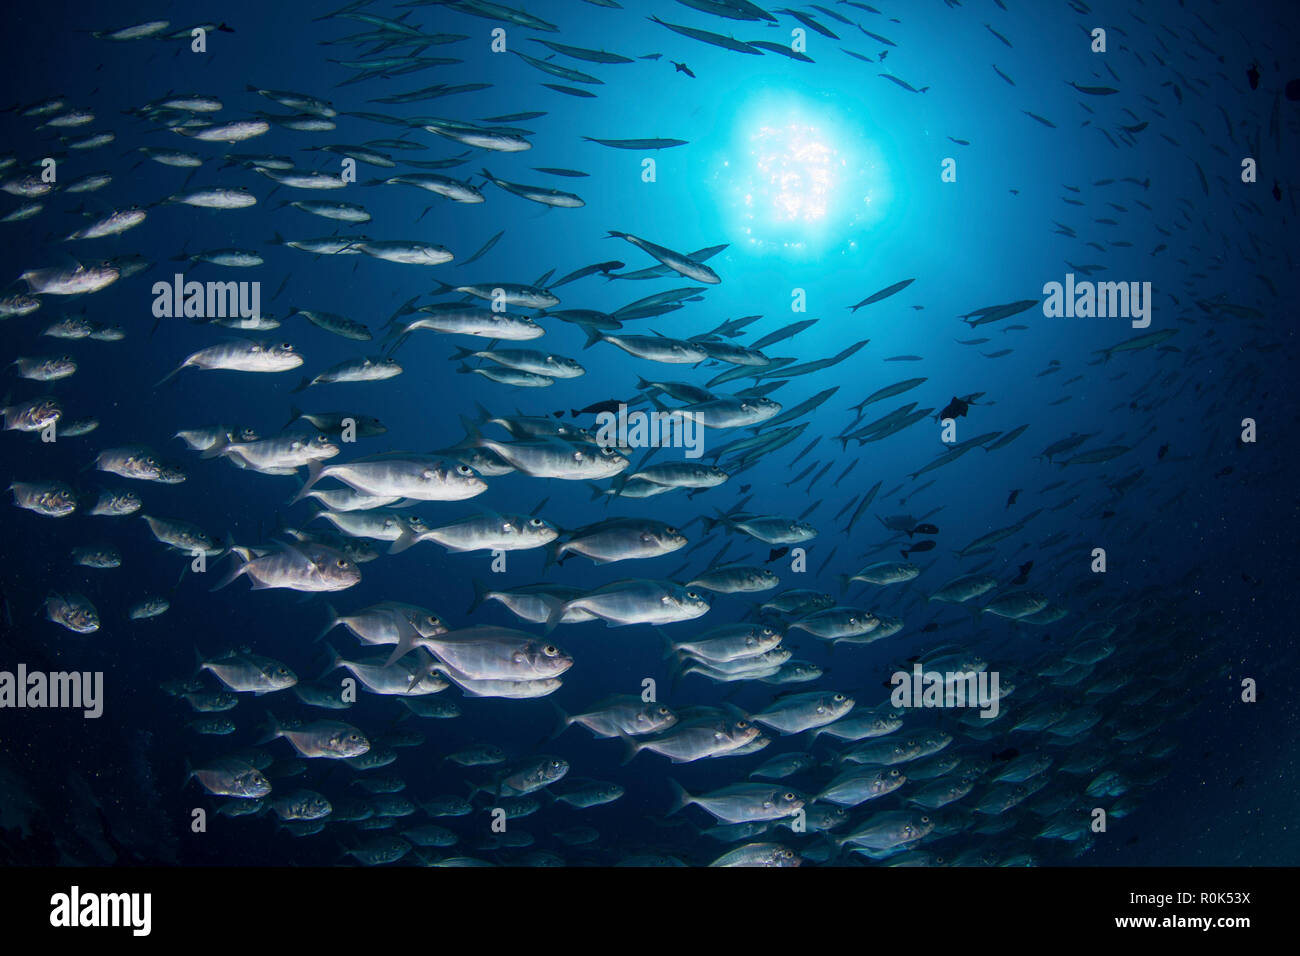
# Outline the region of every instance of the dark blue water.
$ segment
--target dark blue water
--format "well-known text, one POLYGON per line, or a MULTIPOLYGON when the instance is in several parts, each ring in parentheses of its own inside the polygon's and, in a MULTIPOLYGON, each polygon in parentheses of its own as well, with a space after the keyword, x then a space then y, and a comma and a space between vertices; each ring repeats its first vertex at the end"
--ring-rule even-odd
MULTIPOLYGON (((254 475, 186 451, 173 433, 223 421, 275 434, 293 406, 377 415, 390 429, 360 453, 443 449, 464 438, 460 416, 546 414, 636 395, 636 377, 703 384, 728 366, 656 366, 551 319, 536 346, 579 359, 587 374, 543 389, 515 389, 456 372, 453 350, 486 342, 418 331, 397 353, 406 373, 391 381, 289 391, 300 376, 187 371, 160 389, 151 385, 224 331, 151 315, 156 280, 253 280, 310 374, 387 346, 343 340, 287 314, 291 307, 339 312, 379 332, 405 301, 434 302, 436 282, 524 282, 616 258, 633 272, 655 261, 607 232, 626 231, 681 252, 728 244, 709 264, 723 280, 677 312, 627 323, 624 332, 691 338, 735 317, 761 315, 736 344, 808 318, 815 326, 764 351, 808 363, 869 339, 852 358, 771 392, 786 407, 834 387, 797 439, 707 493, 594 503, 586 483, 504 475, 480 498, 419 508, 435 525, 483 510, 531 511, 567 530, 614 515, 672 520, 698 545, 708 517, 748 499, 748 512, 806 517, 817 529, 804 575, 777 559, 782 588, 814 588, 906 623, 901 633, 871 645, 835 648, 796 630, 785 643, 827 673, 790 691, 839 690, 875 707, 898 663, 946 644, 972 650, 1037 694, 1083 701, 1037 674, 1090 621, 1116 621, 1116 660, 1168 705, 1126 712, 1118 696, 1101 699, 1102 724, 1069 745, 1003 729, 986 742, 956 734, 956 752, 1103 747, 1132 783, 1133 811, 1081 845, 1035 838, 1044 821, 1022 806, 1007 833, 989 838, 965 827, 917 847, 949 861, 972 849, 1049 864, 1294 864, 1297 852, 1285 829, 1295 782, 1294 648, 1287 625, 1295 577, 1294 413, 1291 382, 1297 105, 1283 90, 1299 74, 1290 6, 1041 4, 823 4, 895 45, 806 7, 838 40, 807 30, 807 62, 727 51, 673 33, 646 18, 781 44, 800 23, 727 20, 674 3, 535 3, 528 10, 561 30, 530 30, 434 4, 413 7, 403 23, 467 39, 422 51, 463 62, 341 85, 373 47, 335 42, 371 27, 327 14, 330 4, 234 2, 216 11, 191 4, 46 4, 5 14, 6 106, 60 95, 98 117, 72 134, 112 129, 115 142, 80 154, 18 112, 3 113, 4 149, 23 165, 58 156, 60 182, 105 169, 113 183, 84 197, 54 192, 33 220, 0 224, 11 278, 32 269, 139 253, 154 267, 83 298, 44 297, 39 312, 3 322, 10 357, 71 353, 80 371, 52 387, 9 376, 9 402, 52 391, 73 417, 97 416, 98 431, 50 445, 7 431, 2 475, 137 490, 148 513, 184 519, 241 544, 268 543, 280 525, 306 523, 313 508, 287 504, 302 478, 254 475), (548 209, 483 184, 484 204, 454 204, 409 187, 356 185, 323 193, 280 187, 222 155, 267 152, 336 175, 340 156, 306 147, 401 136, 428 148, 391 151, 397 170, 358 166, 362 182, 467 149, 430 133, 341 114, 330 132, 279 130, 237 145, 192 141, 126 111, 176 91, 219 96, 224 120, 285 110, 245 85, 327 98, 340 111, 471 121, 534 110, 526 153, 474 151, 444 175, 498 178, 577 192, 585 207, 548 209), (862 425, 912 400, 937 412, 953 397, 984 393, 957 424, 959 440, 1029 426, 1013 443, 910 478, 944 449, 933 415, 880 442, 839 444, 856 404, 880 387, 916 376, 923 386, 867 407, 862 425), (973 329, 957 317, 988 306, 1035 298, 1082 264, 1096 281, 1150 282, 1154 297, 1149 330, 1121 318, 1047 318, 1040 307, 973 329), (947 580, 978 567, 1005 587, 1031 559, 1031 585, 1070 615, 1041 628, 924 601, 947 580), (878 517, 925 514, 940 529, 914 583, 839 593, 838 577, 897 553, 878 517), (443 244, 454 262, 428 269, 355 255, 317 257, 266 241, 337 232, 443 244), (194 151, 206 160, 187 186, 247 186, 260 200, 251 210, 215 211, 154 203, 185 188, 188 171, 139 160, 139 145, 194 151), (83 469, 106 447, 148 443, 188 472, 180 485, 135 483, 83 469), (499 26, 510 50, 550 56, 533 38, 625 54, 632 64, 551 60, 600 78, 601 86, 565 81, 488 47, 499 26), (210 33, 204 55, 175 40, 106 41, 89 33, 161 17, 177 28, 218 15, 234 31, 210 33), (88 212, 150 205, 147 222, 118 238, 67 243, 88 212), (1131 450, 1108 462, 1061 467, 1037 456, 1076 431, 1131 450), (127 333, 118 343, 42 338, 52 320, 80 310, 127 333), (257 249, 267 261, 254 271, 169 262, 173 255, 226 246, 257 249), (347 227, 280 204, 322 198, 364 204, 373 221, 347 227), (1137 717, 1174 749, 1159 759, 1112 739, 1115 723, 1137 717), (373 100, 435 84, 488 83, 481 91, 391 106, 373 100), (961 558, 958 549, 1039 509, 1042 513, 987 554, 961 558), (582 139, 679 138, 689 145, 655 151, 611 149, 582 139), (1160 329, 1177 333, 1156 347, 1103 357, 1098 351, 1160 329), (879 494, 849 534, 843 506, 880 482, 879 494), (847 307, 902 279, 916 279, 902 293, 852 312, 847 307), (477 263, 458 266, 502 229, 504 237, 477 263), (1087 32, 1107 28, 1107 53, 1091 53, 1087 32), (1091 548, 1107 549, 1107 573, 1089 572, 1091 548), (596 97, 569 97, 540 83, 588 88, 596 97), (1242 679, 1258 681, 1258 703, 1240 701, 1242 679), (586 178, 550 177, 535 167, 581 169, 586 178), (785 485, 814 460, 823 478, 785 485), (1257 160, 1258 182, 1241 182, 1242 158, 1257 160), (1257 422, 1258 441, 1240 443, 1243 418, 1257 422)), ((275 829, 273 816, 224 819, 194 783, 180 791, 186 757, 196 762, 254 744, 265 716, 343 719, 378 735, 402 712, 397 702, 367 694, 347 714, 314 712, 286 693, 240 700, 232 737, 199 737, 182 726, 195 716, 158 684, 191 675, 195 656, 247 645, 313 680, 329 663, 315 637, 327 619, 325 600, 187 575, 137 518, 48 518, 11 508, 4 526, 0 573, 8 612, 0 665, 104 671, 105 717, 6 711, 0 734, 4 786, 26 822, 0 832, 4 858, 19 862, 329 863, 368 836, 340 823, 303 839, 275 829), (47 590, 78 589, 97 605, 103 628, 79 637, 44 619, 47 590), (70 549, 101 540, 122 551, 121 569, 95 572, 71 564, 70 549), (128 622, 127 608, 146 593, 167 593, 173 607, 156 621, 128 622), (190 833, 192 808, 209 808, 209 832, 190 833)), ((529 850, 489 850, 486 810, 447 822, 462 838, 453 852, 507 864, 544 849, 573 864, 611 864, 641 852, 706 864, 728 847, 697 835, 711 820, 698 807, 668 818, 670 776, 696 794, 737 782, 778 751, 808 748, 808 735, 778 736, 761 753, 678 766, 647 752, 624 768, 618 741, 594 741, 579 727, 547 743, 556 704, 571 713, 653 678, 664 703, 763 709, 780 688, 673 678, 653 628, 562 624, 552 637, 578 660, 550 700, 458 699, 460 719, 401 722, 429 739, 380 772, 403 775, 409 796, 464 795, 476 774, 442 758, 475 743, 564 756, 576 776, 621 782, 623 800, 583 812, 558 804, 512 824, 537 838, 529 850), (583 824, 601 831, 596 843, 568 848, 553 833, 583 824)), ((730 539, 728 559, 763 564, 769 546, 716 531, 693 551, 595 568, 582 557, 546 569, 541 551, 511 553, 506 575, 491 574, 488 553, 450 554, 431 542, 362 566, 363 581, 329 601, 348 612, 385 599, 423 604, 457 627, 489 623, 542 633, 493 603, 468 614, 476 579, 513 587, 544 580, 588 589, 631 576, 688 580, 730 539)), ((563 307, 613 311, 650 293, 698 283, 673 275, 645 282, 585 278, 557 289, 563 307)), ((705 618, 664 628, 676 640, 746 617, 750 595, 716 595, 705 618)), ((357 797, 351 768, 318 760, 290 785, 357 797)), ((906 790, 854 810, 853 822, 903 806, 906 790)), ((817 854, 826 841, 777 829, 769 839, 817 854)), ((1088 781, 1056 773, 1039 796, 1088 781)), ((407 9, 377 2, 358 11, 399 18, 407 9)), ((816 793, 830 770, 789 782, 816 793)), ((752 431, 706 433, 707 449, 752 431)), ((357 645, 340 629, 330 639, 347 656, 357 645)), ((913 726, 958 726, 922 713, 913 726)))

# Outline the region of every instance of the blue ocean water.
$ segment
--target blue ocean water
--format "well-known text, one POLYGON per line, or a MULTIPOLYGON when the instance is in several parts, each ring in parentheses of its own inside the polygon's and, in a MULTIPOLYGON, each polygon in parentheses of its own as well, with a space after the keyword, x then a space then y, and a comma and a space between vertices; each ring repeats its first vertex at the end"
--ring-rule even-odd
MULTIPOLYGON (((885 701, 890 673, 943 645, 978 654, 1016 683, 1003 719, 1016 719, 1018 695, 1097 708, 1103 720, 1079 739, 1009 731, 967 736, 950 715, 909 714, 904 728, 945 727, 963 758, 987 761, 994 752, 1103 750, 1128 783, 1132 812, 1082 840, 1048 840, 1030 799, 999 833, 958 801, 913 849, 928 861, 1127 865, 1295 863, 1288 821, 1297 715, 1288 695, 1295 654, 1286 625, 1295 566, 1289 303, 1294 294, 1296 103, 1295 11, 1289 5, 1014 3, 827 4, 797 8, 839 37, 805 28, 807 61, 704 44, 647 19, 787 46, 802 21, 771 9, 774 22, 726 19, 675 2, 529 4, 555 32, 472 15, 452 4, 366 4, 350 12, 466 38, 413 53, 461 61, 349 83, 347 61, 414 50, 341 39, 376 29, 325 4, 47 4, 6 13, 7 106, 59 96, 97 117, 72 133, 113 130, 114 143, 80 152, 16 110, 2 115, 8 178, 52 155, 62 183, 104 169, 113 182, 92 194, 47 196, 39 216, 0 224, 11 273, 138 253, 153 267, 83 297, 44 296, 39 312, 4 320, 10 357, 71 353, 78 373, 51 385, 10 378, 7 404, 52 392, 70 417, 98 417, 97 431, 49 444, 11 430, 0 445, 11 480, 64 480, 86 494, 130 484, 151 514, 182 519, 243 545, 269 544, 283 526, 304 526, 313 506, 287 504, 303 479, 244 472, 185 450, 175 432, 221 422, 275 435, 294 407, 377 415, 389 431, 360 443, 360 454, 443 450, 465 437, 461 416, 549 415, 638 394, 637 379, 704 384, 729 365, 669 366, 637 358, 542 314, 541 348, 578 359, 586 375, 520 390, 457 372, 452 352, 487 341, 417 331, 395 353, 406 371, 394 380, 291 390, 301 376, 389 347, 381 333, 404 302, 453 301, 435 283, 527 283, 617 258, 630 273, 657 263, 608 231, 627 232, 681 253, 727 244, 708 264, 722 279, 677 311, 627 322, 622 331, 687 339, 757 314, 736 345, 810 318, 817 324, 763 351, 804 364, 870 342, 834 367, 791 378, 769 395, 787 408, 833 387, 798 437, 707 492, 595 501, 586 482, 504 475, 472 501, 420 505, 431 525, 491 509, 531 512, 567 531, 612 516, 666 519, 686 531, 692 551, 596 567, 580 557, 546 568, 542 551, 513 552, 498 576, 487 553, 449 554, 433 542, 362 565, 362 582, 327 599, 344 612, 392 599, 430 607, 453 627, 493 624, 544 635, 494 602, 468 613, 476 581, 513 587, 542 581, 589 589, 626 577, 691 579, 729 541, 728 560, 763 565, 770 548, 699 520, 733 509, 810 521, 805 573, 773 560, 782 588, 812 588, 905 624, 878 643, 834 647, 797 629, 783 643, 826 672, 815 684, 782 686, 675 676, 650 625, 561 624, 550 636, 577 660, 558 692, 543 700, 457 699, 461 718, 395 722, 401 705, 366 693, 349 712, 316 712, 285 692, 240 700, 231 737, 195 736, 188 707, 158 685, 191 676, 195 656, 241 647, 284 661, 306 682, 324 670, 325 598, 234 584, 214 594, 134 518, 51 518, 11 509, 0 554, 8 616, 1 665, 104 671, 105 717, 5 712, 3 781, 25 821, 0 832, 5 857, 16 862, 327 863, 373 836, 341 823, 304 838, 275 828, 274 817, 211 818, 208 833, 191 833, 190 810, 219 804, 183 779, 184 766, 253 745, 265 716, 344 719, 375 736, 394 726, 428 736, 389 767, 420 800, 491 778, 444 758, 475 743, 565 758, 572 776, 620 782, 627 796, 585 812, 554 803, 510 825, 535 837, 532 847, 494 848, 486 808, 450 821, 458 847, 434 852, 518 864, 545 850, 572 864, 610 864, 647 854, 703 865, 730 847, 697 834, 712 821, 698 806, 671 816, 670 777, 696 795, 739 782, 774 753, 808 749, 826 764, 789 786, 818 792, 841 746, 776 733, 762 752, 675 765, 649 752, 622 766, 623 746, 574 728, 548 742, 556 704, 571 714, 652 678, 664 704, 762 710, 779 692, 842 691, 864 710, 885 701), (305 365, 281 376, 187 370, 155 388, 188 354, 237 333, 154 316, 152 286, 179 271, 196 280, 253 280, 305 365), (219 121, 289 111, 247 85, 328 99, 340 113, 331 132, 280 129, 239 144, 197 142, 127 110, 191 90, 222 99, 219 121), (912 400, 936 413, 956 397, 983 394, 957 422, 957 440, 1028 426, 1012 443, 910 478, 945 449, 934 414, 881 441, 839 443, 857 404, 879 388, 917 376, 922 386, 865 407, 863 425, 912 400), (976 327, 958 318, 989 306, 1043 297, 1045 283, 1092 279, 1151 283, 1151 328, 1139 331, 1125 318, 1050 318, 1038 307, 976 327), (274 154, 337 175, 341 156, 307 148, 393 137, 426 147, 391 151, 396 171, 358 164, 358 184, 322 193, 276 185, 225 154, 274 154), (924 600, 948 580, 979 568, 1005 589, 1031 559, 1028 585, 1070 614, 1040 627, 924 600), (1114 662, 1133 683, 1093 701, 1041 674, 1094 622, 1116 624, 1114 662), (939 527, 913 583, 840 591, 838 579, 909 544, 876 520, 906 514, 939 527), (439 243, 456 257, 425 268, 354 255, 316 256, 267 241, 337 234, 439 243), (349 112, 472 123, 527 112, 529 151, 501 154, 349 112), (183 484, 142 484, 85 469, 102 449, 145 443, 187 471, 183 484), (482 185, 483 204, 458 204, 409 187, 365 182, 466 153, 446 174, 482 185), (92 34, 154 19, 224 22, 197 54, 182 40, 112 41, 92 34), (84 592, 103 620, 95 635, 74 635, 44 618, 47 590, 84 592), (60 242, 95 216, 134 204, 149 208, 145 224, 116 238, 60 242), (158 202, 189 187, 248 187, 256 207, 214 211, 158 202), (48 323, 80 311, 127 332, 121 343, 42 337, 48 323), (577 193, 582 208, 547 208, 482 182, 484 168, 499 178, 577 193), (1040 453, 1073 433, 1098 434, 1079 450, 1126 446, 1112 461, 1061 466, 1040 453), (229 246, 258 250, 266 264, 251 271, 169 261, 176 255, 229 246), (331 310, 370 326, 376 341, 358 344, 312 326, 289 309, 331 310), (319 198, 364 204, 372 221, 347 227, 280 203, 319 198), (71 548, 103 540, 122 551, 122 568, 100 572, 71 564, 71 548), (205 159, 196 173, 138 159, 140 145, 190 151, 205 159), (373 101, 436 84, 487 84, 487 88, 394 106, 373 101), (557 55, 534 39, 620 53, 634 62, 603 64, 557 55), (156 621, 128 621, 127 609, 145 593, 166 593, 172 608, 156 621), (661 150, 614 149, 583 139, 685 139, 661 150), (955 552, 1042 509, 989 553, 955 552), (600 85, 546 75, 514 53, 590 74, 600 85), (1144 332, 1177 332, 1152 348, 1099 354, 1144 332), (600 831, 595 842, 569 847, 554 834, 581 825, 600 831), (881 483, 849 535, 844 505, 881 483), (1155 727, 1139 744, 1115 736, 1130 718, 1155 727), (905 278, 902 292, 854 311, 848 307, 905 278), (1159 708, 1123 703, 1141 687, 1159 689, 1159 708), (1092 547, 1107 550, 1107 572, 1090 571, 1092 547), (1241 702, 1244 678, 1259 682, 1258 703, 1241 702), (1107 52, 1091 51, 1093 27, 1107 29, 1107 52), (1258 182, 1241 182, 1245 157, 1257 160, 1258 182), (585 177, 548 176, 537 167, 583 170, 585 177), (553 82, 596 94, 576 97, 540 85, 553 82), (1256 422, 1257 441, 1240 442, 1245 418, 1256 422), (483 259, 458 265, 504 230, 483 259)), ((673 273, 647 282, 591 276, 555 289, 561 308, 612 312, 648 294, 700 284, 673 273)), ((675 641, 745 618, 768 595, 714 595, 706 617, 661 628, 675 641)), ((319 759, 283 785, 359 797, 352 768, 319 759)), ((830 840, 782 829, 763 837, 823 863, 830 840)), ((903 809, 909 789, 854 808, 845 834, 877 812, 903 809)), ((1040 800, 1090 782, 1052 770, 1040 800)), ((753 430, 707 431, 706 451, 753 430)), ((346 657, 358 646, 341 628, 330 639, 346 657)))

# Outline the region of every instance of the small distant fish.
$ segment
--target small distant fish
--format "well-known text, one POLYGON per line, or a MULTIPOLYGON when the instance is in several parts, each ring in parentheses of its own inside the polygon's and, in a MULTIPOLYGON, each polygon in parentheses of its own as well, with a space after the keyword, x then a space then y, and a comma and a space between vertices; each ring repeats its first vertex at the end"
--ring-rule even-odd
POLYGON ((867 297, 855 305, 849 307, 851 312, 856 312, 858 309, 892 296, 903 290, 915 281, 914 279, 906 279, 885 288, 867 297))
POLYGON ((1035 563, 1031 560, 1019 567, 1017 576, 1012 582, 1012 586, 1022 586, 1027 583, 1029 573, 1035 563))
POLYGON ((936 545, 935 541, 927 539, 916 543, 916 544, 906 549, 900 549, 900 554, 905 561, 910 554, 929 551, 934 549, 936 545))

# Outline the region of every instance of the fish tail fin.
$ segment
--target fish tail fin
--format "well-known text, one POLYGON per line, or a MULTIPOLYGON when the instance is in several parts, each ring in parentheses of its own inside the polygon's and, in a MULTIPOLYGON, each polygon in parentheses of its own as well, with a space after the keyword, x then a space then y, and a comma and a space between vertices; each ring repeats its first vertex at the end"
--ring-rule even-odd
POLYGON ((661 660, 667 660, 671 658, 680 659, 680 651, 667 634, 660 628, 654 628, 655 632, 660 638, 664 646, 664 650, 661 656, 661 660))
POLYGON ((326 655, 329 657, 330 663, 319 675, 318 680, 324 677, 340 667, 343 661, 343 658, 330 642, 326 641, 325 646, 326 655))
POLYGON ((632 737, 620 731, 619 736, 624 745, 624 750, 619 764, 624 766, 630 763, 639 753, 644 746, 638 742, 632 737))
POLYGON ((551 566, 561 562, 560 555, 564 547, 558 540, 553 540, 544 546, 543 550, 544 556, 544 563, 543 570, 548 570, 551 566))
POLYGON ((584 326, 583 330, 586 336, 586 340, 583 346, 584 351, 600 341, 604 338, 602 331, 590 326, 584 326))
POLYGON ((235 545, 228 537, 226 554, 230 556, 234 563, 228 572, 209 590, 213 592, 224 588, 246 572, 249 560, 249 556, 240 548, 235 545))
POLYGON ((550 634, 561 622, 567 609, 567 603, 560 600, 543 598, 548 610, 548 615, 545 624, 545 633, 550 634))
POLYGON ((269 709, 266 713, 266 728, 264 732, 255 743, 257 745, 266 744, 282 736, 283 728, 280 722, 269 709))
POLYGON ((341 619, 335 607, 326 601, 326 607, 329 618, 327 623, 323 630, 318 634, 312 643, 318 643, 341 622, 341 619))
POLYGON ((486 602, 489 589, 479 578, 473 578, 472 583, 474 593, 474 597, 466 612, 467 615, 472 613, 486 602))
MULTIPOLYGON (((420 635, 402 612, 395 614, 399 639, 384 666, 390 666, 414 649, 417 645, 420 635)), ((413 687, 432 671, 432 666, 413 676, 411 686, 413 687)))
POLYGON ((673 778, 666 778, 673 795, 672 803, 670 809, 667 811, 666 816, 671 816, 690 805, 693 799, 691 795, 673 778))
POLYGON ((389 322, 390 325, 396 322, 399 317, 413 313, 415 311, 414 304, 418 299, 418 295, 409 299, 400 307, 394 313, 389 322))
POLYGON ((482 435, 479 427, 479 423, 465 416, 463 414, 460 418, 460 422, 466 433, 465 445, 469 447, 477 447, 482 441, 482 435))
POLYGON ((402 530, 398 537, 391 543, 388 554, 393 555, 398 554, 410 548, 420 540, 410 527, 406 526, 402 530))
POLYGON ((232 442, 230 435, 225 435, 211 446, 200 454, 200 460, 209 460, 225 455, 232 442))
POLYGON ((290 419, 282 426, 281 431, 302 418, 303 414, 302 410, 295 405, 291 404, 290 413, 290 419))
POLYGON ((161 386, 171 380, 185 368, 187 363, 183 363, 177 367, 154 384, 155 389, 161 386))
POLYGON ((320 478, 323 470, 325 466, 324 462, 318 460, 307 463, 308 477, 293 499, 290 500, 289 504, 293 504, 303 499, 309 491, 320 478))
POLYGON ((556 721, 554 726, 546 740, 553 740, 559 737, 573 723, 573 719, 558 705, 548 699, 556 721))

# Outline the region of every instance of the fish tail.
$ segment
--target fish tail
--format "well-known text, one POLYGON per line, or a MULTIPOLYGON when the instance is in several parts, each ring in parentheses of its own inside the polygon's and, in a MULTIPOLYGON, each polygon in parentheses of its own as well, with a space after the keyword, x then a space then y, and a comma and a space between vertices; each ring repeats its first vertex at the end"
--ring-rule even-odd
POLYGON ((246 572, 248 565, 248 558, 241 549, 229 542, 226 553, 232 558, 234 565, 209 591, 214 592, 224 588, 246 572))
POLYGON ((553 740, 559 737, 573 722, 572 718, 557 704, 548 699, 556 720, 555 725, 546 740, 553 740))
POLYGON ((401 553, 417 543, 419 539, 408 526, 403 528, 397 539, 392 542, 388 553, 392 555, 401 553))
POLYGON ((673 800, 670 809, 667 811, 666 816, 671 816, 688 806, 693 802, 693 797, 678 782, 671 778, 666 778, 673 794, 673 800))
MULTIPOLYGON (((390 328, 395 326, 399 317, 415 312, 414 303, 420 298, 416 296, 409 299, 395 311, 387 324, 390 328)), ((401 333, 396 333, 390 332, 390 335, 401 333)))
MULTIPOLYGON (((395 616, 399 635, 399 639, 385 665, 390 666, 415 648, 419 639, 419 634, 403 613, 398 612, 395 616)), ((433 660, 412 676, 410 690, 432 671, 433 660)))
POLYGON ((318 634, 312 643, 317 643, 324 639, 326 635, 336 627, 337 627, 341 620, 336 609, 330 603, 326 602, 326 607, 329 618, 325 628, 318 634))
POLYGON ((621 765, 627 765, 638 755, 642 748, 642 745, 629 735, 625 734, 620 731, 619 736, 624 745, 624 751, 621 760, 621 765))
POLYGON ((543 569, 547 570, 553 565, 559 563, 558 559, 563 546, 558 540, 553 540, 544 546, 543 550, 544 556, 544 564, 543 569))
POLYGON ((474 591, 474 597, 469 607, 466 612, 467 615, 472 613, 483 604, 487 601, 488 588, 480 579, 476 578, 472 580, 472 584, 474 591))
POLYGON ((322 671, 318 678, 320 679, 337 669, 342 665, 343 658, 333 646, 327 641, 325 645, 325 649, 330 661, 329 665, 322 671))
POLYGON ((155 389, 161 386, 176 376, 184 367, 185 369, 187 363, 183 363, 154 384, 155 389))
POLYGON ((225 454, 232 443, 229 435, 226 435, 200 454, 200 460, 207 460, 219 457, 225 454))
POLYGON ((258 745, 268 743, 282 736, 282 726, 273 713, 268 710, 266 713, 267 724, 267 728, 265 732, 255 743, 258 745))
POLYGON ((548 608, 548 615, 545 624, 545 633, 549 634, 560 624, 567 609, 567 603, 556 599, 542 599, 548 608))
POLYGON ((482 435, 477 422, 463 415, 460 418, 460 422, 466 433, 465 444, 469 447, 477 447, 482 441, 482 435))
POLYGON ((295 405, 291 404, 290 413, 290 418, 281 429, 281 432, 286 428, 302 418, 303 414, 302 410, 295 405))
POLYGON ((295 496, 289 503, 293 504, 305 497, 307 493, 320 478, 323 470, 325 466, 324 462, 318 460, 308 463, 308 478, 295 496))

